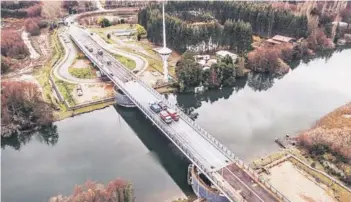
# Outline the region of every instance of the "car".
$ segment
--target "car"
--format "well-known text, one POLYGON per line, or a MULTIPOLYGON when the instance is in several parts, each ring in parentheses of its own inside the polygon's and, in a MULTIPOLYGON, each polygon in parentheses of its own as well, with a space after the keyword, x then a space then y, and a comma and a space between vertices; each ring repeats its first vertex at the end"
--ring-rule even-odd
POLYGON ((165 104, 161 101, 159 101, 158 104, 160 106, 162 110, 166 110, 167 109, 167 105, 165 104))
POLYGON ((173 119, 172 118, 166 111, 161 111, 160 114, 161 119, 168 124, 171 124, 173 119))
POLYGON ((111 61, 107 61, 107 65, 111 65, 111 61))
POLYGON ((171 116, 174 121, 178 121, 179 120, 179 116, 177 112, 174 110, 170 108, 169 108, 165 111, 167 111, 167 113, 171 116))
POLYGON ((82 90, 81 89, 77 89, 77 94, 78 96, 82 96, 83 94, 82 90))
POLYGON ((154 103, 150 103, 149 105, 153 112, 154 110, 155 113, 159 113, 161 110, 160 106, 158 104, 154 103))
POLYGON ((91 35, 93 35, 92 31, 90 34, 91 35))

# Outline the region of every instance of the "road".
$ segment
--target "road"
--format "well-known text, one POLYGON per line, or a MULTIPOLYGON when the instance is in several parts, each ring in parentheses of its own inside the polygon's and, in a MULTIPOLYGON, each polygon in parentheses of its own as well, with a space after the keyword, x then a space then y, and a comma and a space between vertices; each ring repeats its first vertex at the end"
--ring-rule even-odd
POLYGON ((65 51, 65 54, 63 58, 59 64, 54 67, 53 72, 55 76, 59 79, 69 83, 75 83, 73 84, 84 83, 95 83, 102 82, 98 79, 80 79, 73 76, 69 73, 69 67, 71 67, 75 61, 77 56, 77 52, 76 48, 74 44, 71 40, 67 31, 66 32, 66 28, 63 28, 60 30, 59 39, 65 51), (68 43, 64 42, 68 40, 68 43))
POLYGON ((145 71, 148 66, 148 63, 146 59, 138 55, 127 52, 116 47, 118 46, 110 44, 109 44, 98 35, 94 33, 95 34, 91 35, 91 36, 99 46, 104 48, 104 49, 110 53, 120 55, 128 58, 135 61, 136 65, 136 68, 132 71, 138 71, 137 75, 141 74, 144 70, 145 71))

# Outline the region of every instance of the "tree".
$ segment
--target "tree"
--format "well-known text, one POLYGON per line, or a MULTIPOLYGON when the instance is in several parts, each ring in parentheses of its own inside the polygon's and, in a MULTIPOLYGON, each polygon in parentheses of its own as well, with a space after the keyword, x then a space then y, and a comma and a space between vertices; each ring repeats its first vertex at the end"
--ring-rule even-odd
POLYGON ((139 24, 136 24, 137 35, 138 41, 140 40, 142 36, 147 34, 147 33, 144 27, 139 24))
POLYGON ((20 81, 1 81, 2 86, 1 93, 1 117, 2 115, 1 123, 3 127, 1 132, 2 136, 11 134, 13 131, 32 128, 36 126, 47 125, 53 122, 53 112, 51 107, 47 103, 43 101, 41 93, 39 90, 37 85, 33 83, 20 81))
POLYGON ((102 185, 90 180, 86 182, 84 186, 75 186, 72 196, 62 197, 64 198, 58 197, 52 197, 50 201, 63 202, 69 201, 76 202, 80 201, 89 202, 133 202, 134 200, 132 187, 130 183, 126 181, 119 179, 110 181, 107 186, 102 185))
POLYGON ((106 27, 111 26, 111 23, 110 22, 107 18, 101 17, 99 18, 98 19, 97 23, 102 27, 106 27))
POLYGON ((40 35, 40 29, 38 25, 39 21, 37 19, 29 18, 25 20, 25 23, 24 21, 26 31, 32 35, 33 36, 40 35))
POLYGON ((29 55, 29 51, 27 47, 24 43, 21 37, 17 31, 13 29, 3 29, 1 33, 1 55, 8 57, 19 59, 22 59, 29 55))

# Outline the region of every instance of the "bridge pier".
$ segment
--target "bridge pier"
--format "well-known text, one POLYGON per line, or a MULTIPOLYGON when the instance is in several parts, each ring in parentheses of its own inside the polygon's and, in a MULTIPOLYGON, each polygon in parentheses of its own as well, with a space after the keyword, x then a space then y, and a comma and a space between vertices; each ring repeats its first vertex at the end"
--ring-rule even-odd
POLYGON ((190 164, 188 168, 188 181, 189 185, 191 185, 194 192, 198 198, 203 199, 208 202, 230 202, 206 177, 204 174, 202 174, 200 170, 196 168, 195 164, 190 164))
POLYGON ((129 108, 133 108, 137 106, 136 105, 115 85, 113 88, 115 93, 115 100, 117 105, 129 108))

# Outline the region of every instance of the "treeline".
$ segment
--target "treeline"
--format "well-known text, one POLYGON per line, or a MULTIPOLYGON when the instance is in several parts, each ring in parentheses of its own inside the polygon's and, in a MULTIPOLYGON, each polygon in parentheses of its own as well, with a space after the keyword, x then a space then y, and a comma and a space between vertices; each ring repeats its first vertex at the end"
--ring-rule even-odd
POLYGON ((209 88, 218 88, 222 86, 229 86, 234 84, 236 76, 236 68, 231 57, 227 56, 218 61, 219 62, 214 64, 209 68, 204 70, 195 60, 192 53, 186 53, 183 54, 182 58, 179 63, 176 69, 176 73, 178 80, 180 91, 191 91, 194 87, 202 85, 209 88))
POLYGON ((251 24, 253 32, 256 34, 266 36, 271 36, 277 34, 287 35, 297 37, 307 37, 307 16, 298 16, 288 11, 274 8, 271 4, 262 2, 247 2, 225 1, 171 1, 166 4, 165 8, 167 12, 182 11, 205 11, 211 12, 214 17, 223 25, 228 19, 237 20, 242 20, 251 24))
POLYGON ((53 113, 52 109, 42 98, 41 92, 36 84, 28 82, 18 81, 4 81, 0 83, 2 87, 1 92, 1 124, 2 128, 1 132, 1 136, 9 136, 18 131, 32 129, 38 126, 45 125, 52 123, 53 119, 53 113))
POLYGON ((37 19, 39 18, 29 18, 24 21, 25 30, 33 36, 41 35, 40 34, 40 29, 43 28, 47 27, 49 25, 48 21, 42 20, 37 19))
MULTIPOLYGON (((196 23, 190 24, 176 17, 172 17, 166 14, 166 19, 167 45, 172 48, 180 52, 184 52, 191 47, 198 48, 197 52, 203 52, 217 49, 223 47, 235 49, 239 52, 243 52, 246 50, 250 49, 252 41, 252 29, 249 23, 246 23, 240 20, 237 21, 229 20, 224 24, 224 26, 215 21, 203 23, 196 23)), ((163 41, 162 32, 162 14, 160 10, 149 7, 140 11, 138 15, 139 24, 145 27, 147 31, 148 39, 153 42, 160 45, 163 41)))
POLYGON ((27 17, 36 17, 41 15, 42 7, 41 3, 37 1, 17 1, 19 2, 11 1, 2 1, 1 4, 1 13, 2 17, 24 18, 27 17))

